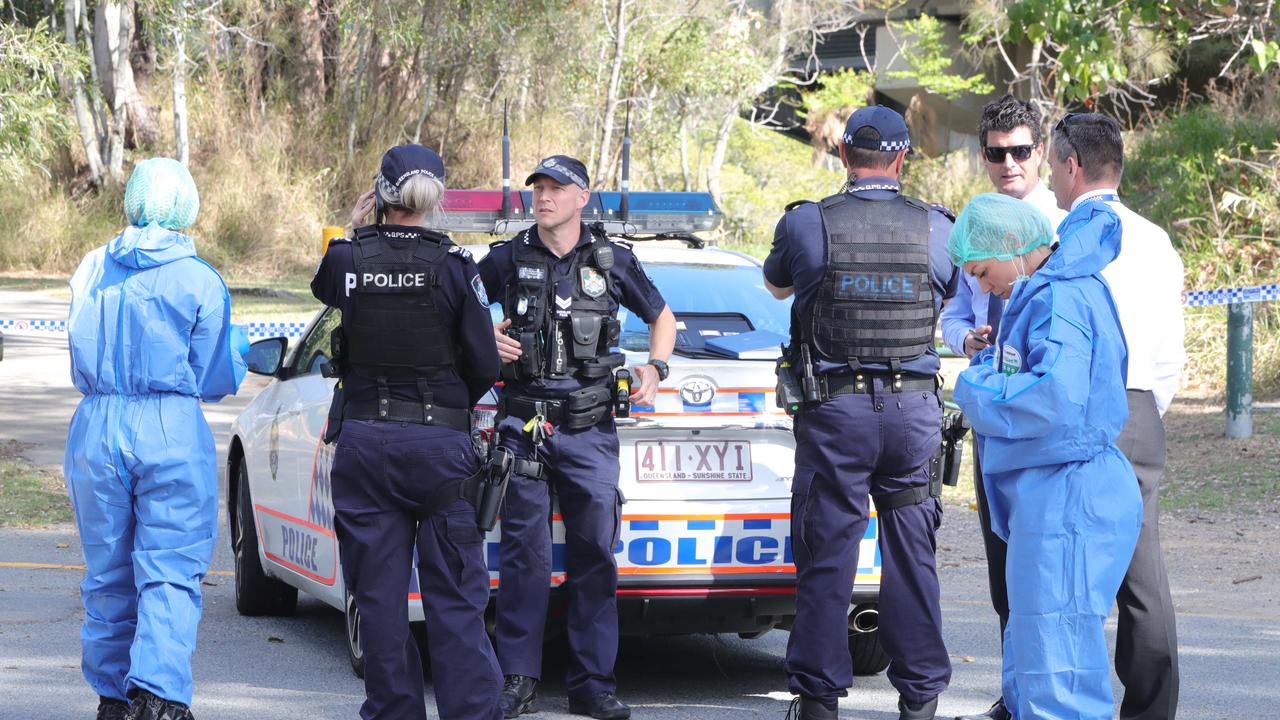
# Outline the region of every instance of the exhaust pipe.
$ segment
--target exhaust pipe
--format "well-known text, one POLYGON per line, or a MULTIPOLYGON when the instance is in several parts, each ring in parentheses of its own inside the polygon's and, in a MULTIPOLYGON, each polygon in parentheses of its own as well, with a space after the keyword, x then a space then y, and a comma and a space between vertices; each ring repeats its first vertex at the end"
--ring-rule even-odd
POLYGON ((876 605, 858 605, 850 615, 848 623, 850 631, 858 633, 868 633, 875 632, 878 628, 878 610, 876 605))

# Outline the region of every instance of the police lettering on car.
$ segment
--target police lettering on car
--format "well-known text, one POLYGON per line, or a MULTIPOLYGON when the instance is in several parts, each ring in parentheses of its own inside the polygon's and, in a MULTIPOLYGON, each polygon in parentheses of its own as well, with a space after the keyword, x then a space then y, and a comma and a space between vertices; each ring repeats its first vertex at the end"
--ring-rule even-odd
POLYGON ((499 441, 518 457, 503 509, 495 642, 506 681, 501 703, 506 718, 532 711, 542 664, 543 630, 547 615, 552 558, 550 529, 551 493, 556 492, 565 528, 570 659, 566 681, 570 712, 601 718, 628 718, 631 709, 617 698, 613 671, 618 642, 617 565, 613 550, 620 525, 619 444, 612 416, 614 376, 625 360, 616 348, 621 327, 616 315, 621 304, 651 327, 649 363, 633 370, 640 384, 630 398, 638 404, 651 405, 675 341, 675 318, 629 249, 593 232, 581 222, 582 210, 590 198, 588 174, 581 162, 561 154, 545 159, 525 182, 532 185, 535 226, 496 244, 479 265, 487 295, 502 303, 505 319, 494 329, 506 382, 499 406, 499 441))
MULTIPOLYGON (((484 614, 489 598, 489 581, 476 514, 479 470, 470 438, 470 409, 497 380, 499 368, 486 301, 474 291, 479 282, 476 264, 445 236, 422 227, 437 209, 444 190, 444 162, 434 151, 418 145, 401 145, 385 153, 374 189, 360 198, 353 212, 354 239, 332 241, 311 285, 316 299, 342 311, 342 326, 333 339, 333 360, 327 374, 340 376, 325 440, 338 442, 332 468, 332 494, 344 580, 360 612, 367 698, 360 712, 363 719, 426 720, 421 662, 408 631, 407 592, 415 547, 437 705, 441 717, 492 720, 500 717, 501 675, 485 630, 484 614), (376 208, 378 223, 362 226, 364 216, 376 208)), ((285 551, 303 566, 311 559, 315 545, 301 537, 285 537, 285 551)))
POLYGON ((886 674, 900 695, 898 706, 901 720, 934 719, 938 697, 950 680, 950 662, 942 640, 934 535, 941 520, 940 488, 930 481, 929 460, 939 451, 942 414, 935 380, 941 365, 932 344, 938 309, 956 279, 945 248, 952 220, 939 209, 900 194, 898 177, 910 144, 906 123, 895 111, 877 106, 857 110, 848 121, 840 153, 850 178, 844 191, 815 203, 795 203, 778 223, 773 248, 763 268, 768 289, 779 299, 795 294, 787 362, 780 365, 780 403, 795 411, 796 469, 792 487, 792 544, 797 570, 797 606, 785 666, 801 720, 835 720, 837 701, 852 684, 852 664, 846 641, 850 600, 860 543, 868 522, 868 493, 875 499, 885 575, 880 592, 880 642, 893 661, 886 674))

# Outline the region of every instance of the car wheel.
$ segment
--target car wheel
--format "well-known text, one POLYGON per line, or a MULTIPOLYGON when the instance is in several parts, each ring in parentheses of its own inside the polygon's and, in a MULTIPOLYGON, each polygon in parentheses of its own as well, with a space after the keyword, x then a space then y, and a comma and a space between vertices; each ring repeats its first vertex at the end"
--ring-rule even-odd
POLYGON ((353 596, 348 588, 345 592, 344 611, 347 655, 352 669, 357 678, 364 679, 365 667, 363 651, 361 643, 361 623, 359 610, 353 596))
POLYGON ((242 458, 237 467, 237 500, 235 508, 235 522, 232 529, 235 573, 235 593, 237 612, 247 616, 274 616, 291 615, 295 612, 297 604, 297 588, 268 576, 263 568, 259 552, 259 540, 252 510, 253 506, 245 462, 242 458))
POLYGON ((880 645, 878 637, 878 630, 870 632, 858 632, 850 629, 848 640, 849 649, 852 658, 853 670, 854 675, 861 676, 875 675, 885 670, 890 662, 890 658, 880 645))

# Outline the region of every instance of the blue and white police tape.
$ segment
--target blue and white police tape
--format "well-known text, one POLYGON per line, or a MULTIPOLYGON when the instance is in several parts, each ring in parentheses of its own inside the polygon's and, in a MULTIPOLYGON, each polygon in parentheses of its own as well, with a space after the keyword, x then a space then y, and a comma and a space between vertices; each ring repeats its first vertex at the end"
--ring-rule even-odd
MULTIPOLYGON (((1280 283, 1271 283, 1258 286, 1187 291, 1183 292, 1183 305, 1190 307, 1198 307, 1256 302, 1280 301, 1280 283)), ((309 322, 250 322, 241 324, 249 338, 285 337, 292 338, 302 337, 309 322)), ((67 321, 63 319, 10 319, 0 318, 0 330, 65 333, 67 321)))
MULTIPOLYGON (((287 337, 292 338, 301 337, 309 322, 250 322, 238 324, 249 338, 287 337)), ((67 329, 67 320, 29 319, 0 319, 0 331, 65 333, 67 329)))

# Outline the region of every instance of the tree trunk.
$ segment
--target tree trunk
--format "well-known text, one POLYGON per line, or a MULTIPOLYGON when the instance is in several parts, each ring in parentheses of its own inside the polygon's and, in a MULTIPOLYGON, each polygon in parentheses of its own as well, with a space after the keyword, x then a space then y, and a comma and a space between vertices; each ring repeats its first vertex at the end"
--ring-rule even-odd
MULTIPOLYGON (((154 144, 160 137, 158 109, 147 106, 137 91, 130 59, 131 38, 133 34, 132 5, 110 0, 98 5, 95 11, 94 35, 94 58, 103 95, 110 108, 122 107, 127 111, 122 138, 126 132, 134 146, 154 144)), ((113 110, 113 125, 120 123, 113 110)))
POLYGON ((735 100, 724 116, 721 124, 717 131, 713 153, 707 172, 707 187, 715 202, 719 207, 724 207, 720 182, 720 174, 724 161, 734 120, 738 118, 738 106, 735 100))
MULTIPOLYGON (((125 87, 131 77, 128 59, 130 24, 128 16, 116 2, 103 5, 104 28, 110 28, 111 22, 104 19, 114 11, 116 33, 114 47, 107 65, 113 72, 109 74, 112 78, 112 95, 109 101, 112 109, 112 121, 109 134, 108 151, 108 171, 113 182, 123 184, 125 178, 123 171, 124 137, 127 127, 128 114, 125 87)), ((110 46, 110 35, 108 35, 108 46, 110 46)), ((109 73, 103 73, 104 77, 109 73)))
POLYGON ((688 135, 688 122, 687 115, 681 111, 679 131, 679 144, 681 166, 683 181, 683 191, 688 192, 692 191, 692 177, 689 159, 687 133, 688 135))
POLYGON ((612 140, 614 118, 617 110, 621 68, 625 57, 627 28, 626 12, 629 0, 617 0, 614 53, 607 92, 605 112, 603 120, 603 133, 599 151, 597 155, 598 165, 593 174, 597 187, 602 187, 603 176, 608 166, 609 151, 612 140))
MULTIPOLYGON (((91 183, 96 186, 101 184, 105 172, 98 140, 86 93, 83 75, 79 71, 67 72, 63 69, 63 85, 71 96, 82 147, 89 170, 91 183)), ((74 47, 78 44, 77 35, 78 16, 80 11, 81 0, 67 0, 64 4, 64 38, 68 46, 74 47)))
POLYGON ((359 111, 362 98, 362 89, 365 78, 365 72, 373 42, 372 38, 365 44, 366 26, 362 23, 358 31, 356 46, 359 54, 353 80, 354 84, 352 89, 351 96, 346 148, 348 160, 352 160, 354 156, 356 135, 359 117, 359 111))
POLYGON ((299 64, 297 77, 298 99, 303 111, 309 113, 318 110, 322 104, 326 95, 325 61, 324 52, 324 20, 317 0, 303 0, 294 6, 294 25, 297 29, 296 39, 298 60, 299 64))
POLYGON ((173 111, 176 149, 176 159, 185 166, 189 165, 188 121, 185 82, 187 69, 185 48, 186 42, 186 0, 176 0, 175 5, 177 15, 173 32, 175 52, 175 58, 173 74, 173 111))

